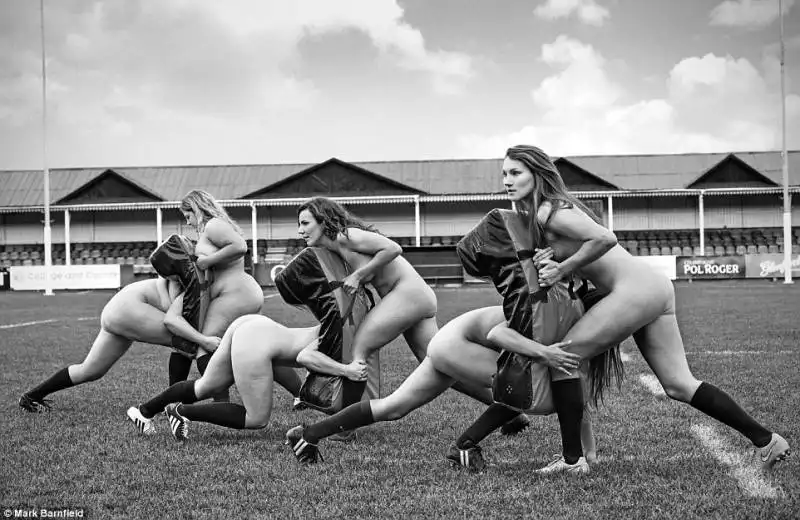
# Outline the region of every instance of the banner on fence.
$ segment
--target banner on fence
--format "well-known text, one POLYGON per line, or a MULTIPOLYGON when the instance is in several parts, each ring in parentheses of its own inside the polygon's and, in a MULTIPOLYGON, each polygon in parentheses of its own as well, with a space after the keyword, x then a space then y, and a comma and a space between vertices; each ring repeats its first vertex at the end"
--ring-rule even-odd
POLYGON ((6 290, 10 290, 10 273, 7 268, 3 267, 0 270, 0 291, 6 290))
MULTIPOLYGON (((784 254, 759 254, 757 255, 746 255, 746 278, 783 278, 785 273, 784 254)), ((800 254, 796 255, 792 255, 790 259, 792 278, 800 277, 800 254)))
MULTIPOLYGON (((52 290, 117 289, 121 287, 120 265, 110 265, 55 265, 51 267, 50 277, 52 290)), ((11 278, 10 285, 12 290, 46 290, 45 266, 12 266, 10 270, 11 278)))
POLYGON ((741 278, 745 277, 745 256, 717 256, 715 257, 677 257, 676 264, 676 273, 678 279, 720 279, 741 278))

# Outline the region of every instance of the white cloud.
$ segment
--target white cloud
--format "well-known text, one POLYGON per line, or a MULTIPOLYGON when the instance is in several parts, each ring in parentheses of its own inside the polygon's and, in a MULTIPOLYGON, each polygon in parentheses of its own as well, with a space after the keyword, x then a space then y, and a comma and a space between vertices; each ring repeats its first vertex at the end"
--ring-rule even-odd
MULTIPOLYGON (((673 67, 666 83, 666 98, 625 102, 632 94, 607 74, 604 57, 591 46, 561 35, 553 43, 542 46, 542 60, 560 70, 542 81, 532 92, 531 123, 521 129, 498 135, 467 135, 460 138, 462 153, 478 157, 498 157, 510 145, 522 143, 537 144, 554 155, 654 153, 673 153, 776 149, 780 146, 780 100, 774 77, 764 75, 746 59, 736 59, 730 56, 719 57, 712 54, 684 59, 673 67)), ((787 102, 788 119, 792 122, 787 135, 794 136, 795 146, 800 143, 800 96, 792 95, 787 102)))
MULTIPOLYGON (((396 0, 299 0, 288 2, 281 0, 126 0, 122 2, 74 0, 46 3, 48 74, 48 105, 53 162, 75 164, 75 158, 95 165, 110 157, 122 157, 113 163, 169 162, 162 157, 190 156, 192 161, 204 161, 214 150, 231 151, 222 161, 235 161, 255 157, 249 147, 264 155, 265 142, 298 121, 308 119, 321 102, 331 102, 319 86, 303 75, 302 46, 305 38, 355 30, 366 36, 384 69, 396 73, 400 82, 410 73, 427 80, 430 91, 440 95, 461 94, 473 73, 472 60, 467 54, 432 47, 421 32, 404 19, 404 12, 396 0)), ((39 135, 41 105, 38 3, 25 0, 0 1, 0 153, 26 165, 34 155, 30 137, 39 135)))
MULTIPOLYGON (((757 28, 767 26, 778 18, 778 0, 725 0, 714 8, 710 14, 710 25, 757 28)), ((784 16, 794 4, 794 0, 784 0, 783 5, 784 16)))
POLYGON ((533 11, 536 16, 544 19, 551 20, 568 17, 574 13, 584 23, 595 26, 602 26, 606 18, 611 16, 608 9, 600 5, 594 0, 546 0, 544 4, 537 6, 533 11))

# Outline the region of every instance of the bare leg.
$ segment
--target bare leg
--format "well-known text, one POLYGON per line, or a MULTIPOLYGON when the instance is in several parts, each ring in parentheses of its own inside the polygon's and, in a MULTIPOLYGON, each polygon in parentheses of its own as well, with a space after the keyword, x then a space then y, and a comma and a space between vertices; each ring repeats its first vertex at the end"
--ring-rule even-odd
POLYGON ((436 325, 434 316, 436 311, 435 297, 428 286, 418 287, 410 282, 407 288, 401 283, 385 296, 365 317, 358 329, 353 341, 353 360, 365 360, 375 351, 383 347, 400 335, 424 320, 432 320, 421 326, 419 330, 412 332, 410 346, 418 360, 423 359, 425 350, 421 344, 431 332, 436 325))
POLYGON ((131 345, 132 341, 102 330, 98 334, 86 358, 79 364, 69 366, 68 370, 71 381, 75 385, 97 380, 105 375, 110 369, 125 353, 131 345))

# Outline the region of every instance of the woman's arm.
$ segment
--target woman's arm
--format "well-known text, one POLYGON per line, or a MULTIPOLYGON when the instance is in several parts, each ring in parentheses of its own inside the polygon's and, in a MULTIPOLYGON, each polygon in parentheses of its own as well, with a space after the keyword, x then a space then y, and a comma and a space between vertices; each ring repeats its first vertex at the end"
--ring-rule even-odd
POLYGON ((184 293, 180 293, 173 301, 166 313, 163 322, 166 328, 176 335, 197 344, 207 351, 212 352, 218 347, 221 338, 206 336, 195 329, 182 315, 184 293))
POLYGON ((372 257, 369 262, 354 271, 348 278, 358 282, 369 278, 396 258, 401 255, 403 251, 400 245, 388 238, 376 233, 356 228, 349 228, 347 237, 340 235, 339 240, 340 245, 353 251, 367 255, 372 257))
POLYGON ((580 356, 564 351, 561 347, 566 346, 570 342, 561 342, 548 346, 529 339, 509 327, 506 323, 502 322, 491 329, 487 335, 487 340, 499 348, 529 357, 537 362, 568 374, 572 373, 577 369, 580 362, 580 356))
POLYGON ((243 237, 232 227, 226 222, 218 218, 213 218, 207 222, 203 233, 206 237, 218 250, 210 255, 198 257, 197 266, 202 269, 208 269, 219 264, 224 264, 242 257, 247 253, 247 244, 243 237))
POLYGON ((362 362, 346 364, 340 363, 331 358, 318 350, 316 342, 300 351, 296 359, 297 363, 311 370, 325 374, 345 377, 354 381, 362 381, 366 380, 366 375, 367 365, 362 362))
MULTIPOLYGON (((540 276, 547 285, 551 285, 563 277, 571 274, 601 257, 617 244, 617 239, 614 233, 597 223, 582 211, 574 208, 562 208, 555 212, 549 219, 544 218, 548 230, 566 238, 582 242, 580 248, 572 255, 559 263, 551 260, 544 260, 540 276)), ((541 221, 543 216, 539 215, 541 221)))

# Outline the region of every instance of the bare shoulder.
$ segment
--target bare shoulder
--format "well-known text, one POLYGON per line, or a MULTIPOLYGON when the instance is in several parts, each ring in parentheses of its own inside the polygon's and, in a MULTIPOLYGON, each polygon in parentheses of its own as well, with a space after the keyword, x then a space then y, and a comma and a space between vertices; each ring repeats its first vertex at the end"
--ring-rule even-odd
POLYGON ((543 201, 539 207, 537 213, 537 219, 541 224, 545 224, 549 220, 553 210, 553 204, 549 201, 543 201))

